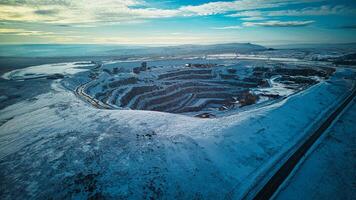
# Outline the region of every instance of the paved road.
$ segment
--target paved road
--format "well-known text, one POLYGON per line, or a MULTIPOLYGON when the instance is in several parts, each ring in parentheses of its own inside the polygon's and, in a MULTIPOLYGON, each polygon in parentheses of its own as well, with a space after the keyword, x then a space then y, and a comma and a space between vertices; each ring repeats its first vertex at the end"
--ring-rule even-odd
POLYGON ((305 154, 315 142, 325 131, 333 122, 336 118, 343 110, 353 99, 356 94, 356 88, 354 88, 352 93, 325 121, 306 141, 281 167, 270 179, 264 186, 257 194, 254 199, 258 200, 263 199, 270 199, 275 192, 281 185, 289 175, 305 154))
POLYGON ((337 121, 337 122, 330 127, 314 150, 310 153, 304 161, 298 168, 293 175, 284 185, 280 192, 276 195, 275 199, 280 200, 288 199, 293 200, 320 199, 347 200, 356 199, 356 99, 355 97, 352 103, 337 121))

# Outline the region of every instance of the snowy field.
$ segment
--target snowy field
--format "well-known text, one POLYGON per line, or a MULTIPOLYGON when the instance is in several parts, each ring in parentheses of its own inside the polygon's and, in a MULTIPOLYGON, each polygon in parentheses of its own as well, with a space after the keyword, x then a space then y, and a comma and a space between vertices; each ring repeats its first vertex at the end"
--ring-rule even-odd
POLYGON ((356 191, 351 188, 354 188, 356 177, 355 171, 356 161, 355 156, 356 126, 356 101, 355 98, 348 108, 328 130, 300 165, 296 169, 291 177, 283 186, 276 195, 274 199, 341 199, 356 199, 356 191))
MULTIPOLYGON (((48 80, 51 84, 50 89, 30 101, 25 99, 0 110, 0 194, 1 199, 53 199, 73 198, 80 199, 104 197, 110 199, 237 199, 252 196, 258 183, 271 175, 283 159, 315 129, 323 118, 331 111, 350 93, 355 83, 355 70, 348 68, 338 68, 332 76, 302 90, 291 93, 284 89, 285 97, 263 104, 253 105, 216 118, 204 119, 180 114, 143 110, 119 109, 98 109, 74 92, 77 87, 90 81, 89 74, 97 67, 128 66, 138 66, 141 61, 136 62, 70 63, 35 66, 6 73, 3 78, 26 83, 27 78, 44 78, 56 74, 64 74, 64 79, 48 80)), ((262 65, 265 61, 274 66, 273 60, 259 61, 240 61, 238 65, 248 69, 262 65)), ((237 61, 218 59, 216 63, 226 65, 233 64, 237 61)), ((188 61, 178 60, 170 66, 180 66, 188 61)), ((150 62, 156 66, 165 65, 167 61, 150 62)), ((275 84, 277 91, 280 86, 271 80, 271 85, 275 84)))

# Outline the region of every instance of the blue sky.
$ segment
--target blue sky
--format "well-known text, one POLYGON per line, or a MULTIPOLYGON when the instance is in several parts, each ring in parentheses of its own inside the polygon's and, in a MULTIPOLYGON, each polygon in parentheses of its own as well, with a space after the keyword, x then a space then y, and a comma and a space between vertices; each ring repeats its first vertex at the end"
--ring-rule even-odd
POLYGON ((258 0, 216 1, 198 0, 191 1, 185 0, 168 0, 164 1, 150 0, 102 0, 98 1, 80 0, 0 0, 0 43, 5 44, 46 43, 106 44, 159 45, 186 44, 203 44, 237 42, 249 42, 263 44, 332 43, 345 43, 356 42, 356 4, 354 0, 341 0, 337 1, 325 0, 258 0))

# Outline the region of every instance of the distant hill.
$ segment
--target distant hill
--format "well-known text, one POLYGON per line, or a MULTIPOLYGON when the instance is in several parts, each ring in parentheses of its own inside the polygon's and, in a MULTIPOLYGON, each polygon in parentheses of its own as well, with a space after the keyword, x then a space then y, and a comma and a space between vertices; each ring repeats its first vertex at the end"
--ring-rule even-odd
POLYGON ((232 53, 236 53, 234 52, 244 53, 253 51, 257 51, 266 50, 266 48, 262 46, 254 44, 248 43, 230 43, 226 44, 202 45, 182 45, 176 46, 158 47, 154 47, 138 48, 133 50, 129 49, 119 49, 108 52, 109 53, 114 53, 118 55, 159 55, 163 56, 186 55, 198 55, 209 54, 232 53))
POLYGON ((254 51, 266 50, 266 48, 259 45, 248 43, 229 43, 227 44, 201 45, 183 45, 175 46, 153 47, 133 46, 111 45, 90 45, 92 44, 74 45, 48 44, 15 45, 0 45, 0 56, 5 57, 63 57, 104 56, 118 57, 143 56, 166 56, 189 55, 202 55, 207 54, 230 53, 237 52, 244 53, 254 51))
POLYGON ((121 49, 129 49, 141 48, 143 47, 132 46, 110 45, 103 45, 81 44, 25 44, 23 45, 0 45, 0 56, 3 57, 76 57, 91 56, 102 55, 106 52, 112 50, 121 49))
POLYGON ((278 49, 350 49, 355 50, 356 48, 356 43, 338 43, 336 44, 294 44, 276 45, 270 45, 269 47, 275 48, 278 49))

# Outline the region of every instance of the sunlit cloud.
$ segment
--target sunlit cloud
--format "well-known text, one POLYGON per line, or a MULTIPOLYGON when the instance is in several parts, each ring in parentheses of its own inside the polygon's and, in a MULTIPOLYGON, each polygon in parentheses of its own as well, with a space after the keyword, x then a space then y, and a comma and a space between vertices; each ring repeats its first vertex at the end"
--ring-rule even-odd
POLYGON ((177 35, 178 36, 172 35, 170 36, 156 36, 136 37, 127 37, 129 36, 123 37, 101 37, 93 38, 92 42, 94 43, 107 44, 148 44, 146 45, 155 44, 178 44, 185 43, 188 41, 190 43, 205 43, 207 39, 203 37, 195 36, 187 36, 181 35, 183 36, 177 35))
POLYGON ((43 36, 44 35, 52 35, 55 33, 51 32, 37 31, 21 29, 16 29, 4 28, 0 28, 0 35, 18 35, 22 36, 37 35, 43 36))
POLYGON ((2 0, 0 3, 0 20, 13 21, 50 23, 61 24, 86 24, 95 23, 99 24, 112 23, 124 23, 134 21, 142 21, 149 19, 155 19, 177 17, 222 14, 227 12, 251 10, 265 8, 274 8, 292 4, 297 4, 314 2, 319 0, 300 1, 284 0, 242 0, 230 2, 221 1, 192 6, 182 6, 176 9, 164 9, 149 7, 148 3, 144 1, 128 0, 108 0, 94 1, 78 0, 74 1, 68 0, 45 0, 41 1, 29 0, 2 0))
POLYGON ((0 20, 11 21, 34 22, 65 24, 105 23, 122 23, 126 22, 137 21, 140 19, 145 19, 164 18, 176 16, 181 11, 175 10, 169 10, 153 8, 131 8, 130 6, 142 5, 139 1, 113 0, 90 1, 90 2, 82 0, 72 1, 68 1, 64 0, 63 3, 60 3, 56 1, 52 4, 49 3, 53 1, 45 1, 37 4, 36 1, 0 1, 0 20))
POLYGON ((84 43, 88 43, 84 41, 87 41, 89 39, 83 36, 79 36, 69 35, 65 36, 61 35, 43 35, 41 36, 37 36, 44 39, 49 40, 54 43, 84 43))
MULTIPOLYGON (((286 40, 290 39, 292 33, 279 33, 277 29, 273 29, 268 27, 300 27, 301 30, 307 26, 327 28, 337 30, 350 38, 354 36, 350 33, 354 30, 352 21, 347 19, 356 13, 354 5, 337 5, 338 1, 320 0, 239 0, 231 1, 225 0, 203 3, 174 1, 155 2, 151 0, 102 0, 98 1, 82 0, 0 0, 0 40, 8 43, 22 41, 28 42, 83 43, 114 43, 137 44, 164 43, 168 44, 183 43, 203 43, 210 42, 265 41, 265 38, 274 39, 282 37, 286 40), (333 16, 339 16, 328 23, 319 16, 333 16), (259 30, 263 27, 267 27, 262 34, 259 30), (341 25, 350 25, 350 27, 341 28, 341 25), (206 34, 210 36, 203 37, 202 34, 206 34), (228 33, 234 37, 227 37, 228 33)), ((342 38, 340 37, 332 37, 332 32, 324 34, 331 38, 342 38)), ((303 37, 298 31, 297 37, 303 37)), ((305 40, 305 36, 300 40, 305 40)))
POLYGON ((35 9, 30 7, 22 6, 2 5, 0 5, 0 11, 1 9, 0 16, 0 20, 5 21, 13 21, 30 22, 34 22, 38 21, 43 22, 48 22, 55 19, 51 16, 47 16, 39 15, 35 13, 35 9))
POLYGON ((169 34, 173 35, 183 35, 183 33, 179 32, 173 32, 169 34))
POLYGON ((237 11, 253 10, 256 9, 275 8, 292 4, 296 4, 309 3, 318 2, 321 0, 301 0, 297 1, 293 0, 240 0, 238 1, 231 1, 233 2, 224 1, 212 2, 200 5, 194 6, 185 6, 180 8, 179 10, 183 11, 187 16, 189 12, 192 15, 204 15, 223 14, 228 12, 237 11))

